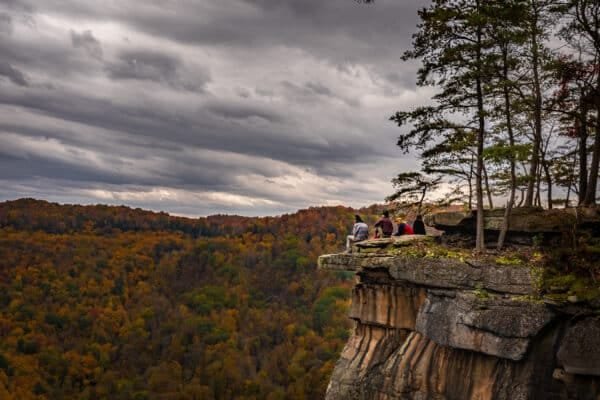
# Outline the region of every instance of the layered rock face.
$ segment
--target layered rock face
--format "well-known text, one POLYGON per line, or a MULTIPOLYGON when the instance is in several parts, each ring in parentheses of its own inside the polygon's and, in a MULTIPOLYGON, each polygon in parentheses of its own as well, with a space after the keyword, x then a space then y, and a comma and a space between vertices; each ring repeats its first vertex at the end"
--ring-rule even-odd
MULTIPOLYGON (((536 240, 551 244, 553 238, 560 237, 563 233, 575 230, 591 232, 595 236, 600 236, 600 208, 574 208, 545 210, 533 207, 534 208, 514 208, 509 219, 510 233, 506 239, 508 243, 525 244, 533 244, 536 240)), ((457 211, 432 214, 426 217, 427 224, 445 232, 449 241, 456 239, 456 235, 464 240, 474 240, 476 227, 476 211, 457 211)), ((503 225, 504 219, 504 209, 484 210, 484 227, 487 239, 496 240, 503 225)))
MULTIPOLYGON (((536 272, 527 266, 497 264, 489 261, 482 263, 455 257, 432 257, 410 254, 410 248, 390 240, 355 246, 352 254, 336 254, 319 257, 320 269, 356 271, 358 279, 352 295, 350 318, 356 321, 354 333, 346 345, 333 373, 326 396, 328 400, 355 399, 472 400, 563 399, 600 399, 600 317, 592 310, 583 306, 572 305, 566 308, 548 304, 536 297, 536 272)), ((410 240, 422 240, 415 236, 410 240)))

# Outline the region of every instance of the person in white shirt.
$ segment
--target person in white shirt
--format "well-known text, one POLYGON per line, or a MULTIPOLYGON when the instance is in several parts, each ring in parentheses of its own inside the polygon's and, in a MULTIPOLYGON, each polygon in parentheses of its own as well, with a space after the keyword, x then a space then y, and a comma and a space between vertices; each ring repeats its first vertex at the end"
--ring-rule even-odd
POLYGON ((351 252, 351 245, 352 243, 368 239, 368 224, 364 223, 362 219, 359 215, 355 215, 355 223, 352 230, 352 235, 347 235, 346 248, 346 252, 351 252))

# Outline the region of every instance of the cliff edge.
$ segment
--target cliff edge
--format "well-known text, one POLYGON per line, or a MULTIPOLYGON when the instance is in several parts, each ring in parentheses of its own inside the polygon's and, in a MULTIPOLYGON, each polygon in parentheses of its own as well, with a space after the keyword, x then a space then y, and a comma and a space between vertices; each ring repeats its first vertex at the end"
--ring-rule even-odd
POLYGON ((356 272, 357 282, 353 290, 350 316, 355 322, 354 331, 335 367, 326 395, 327 400, 356 399, 472 400, 565 399, 600 399, 600 314, 596 303, 568 296, 559 299, 542 295, 542 275, 537 253, 531 253, 529 259, 513 258, 504 254, 475 258, 469 251, 441 246, 430 237, 414 235, 391 239, 373 240, 355 244, 352 253, 324 255, 319 258, 319 267, 324 270, 356 272))

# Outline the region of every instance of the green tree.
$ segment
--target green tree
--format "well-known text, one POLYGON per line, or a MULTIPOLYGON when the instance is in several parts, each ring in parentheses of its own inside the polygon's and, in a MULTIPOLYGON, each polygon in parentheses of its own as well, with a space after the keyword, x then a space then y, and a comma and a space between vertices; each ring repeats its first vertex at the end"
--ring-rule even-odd
POLYGON ((484 150, 486 135, 486 118, 484 82, 489 76, 489 50, 493 44, 485 35, 486 17, 486 2, 479 0, 435 0, 432 5, 419 11, 421 21, 418 32, 414 35, 413 48, 403 54, 403 60, 416 59, 421 60, 422 65, 418 73, 417 85, 431 85, 439 87, 441 91, 433 97, 437 105, 428 107, 421 107, 409 112, 398 112, 391 118, 401 126, 409 123, 415 126, 409 133, 400 136, 398 145, 405 150, 411 147, 426 149, 430 142, 443 141, 460 132, 473 133, 475 153, 475 184, 477 219, 476 250, 480 251, 484 250, 483 209, 484 150))
POLYGON ((597 186, 600 164, 600 18, 600 4, 594 0, 567 0, 554 10, 567 15, 566 23, 560 32, 560 37, 568 43, 578 57, 577 61, 563 56, 560 70, 563 80, 563 94, 566 98, 571 94, 577 96, 570 101, 575 107, 577 133, 579 137, 579 203, 587 206, 596 205, 597 186), (588 172, 587 150, 588 124, 594 123, 594 119, 588 118, 595 111, 595 131, 592 152, 592 157, 588 172), (576 89, 574 93, 568 91, 567 84, 573 85, 576 89))

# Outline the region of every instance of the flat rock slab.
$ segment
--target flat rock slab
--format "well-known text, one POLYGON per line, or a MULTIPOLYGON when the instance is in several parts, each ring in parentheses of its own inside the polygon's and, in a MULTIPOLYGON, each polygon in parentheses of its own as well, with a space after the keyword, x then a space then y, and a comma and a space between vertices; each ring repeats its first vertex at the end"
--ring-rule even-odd
POLYGON ((573 325, 569 327, 561 343, 557 356, 565 371, 572 374, 589 375, 600 376, 600 317, 589 317, 577 322, 573 325))
POLYGON ((534 337, 547 325, 554 319, 554 313, 543 304, 505 299, 494 296, 483 298, 471 293, 461 292, 439 292, 429 291, 426 299, 418 314, 415 330, 439 344, 445 346, 478 352, 498 357, 517 361, 523 359, 534 337))
POLYGON ((429 287, 438 288, 469 289, 480 288, 503 293, 530 295, 536 293, 535 282, 530 268, 526 266, 500 265, 491 263, 480 264, 474 261, 468 261, 456 258, 441 258, 413 257, 400 254, 396 255, 384 253, 350 254, 343 253, 320 256, 318 260, 319 268, 325 270, 367 272, 373 269, 384 269, 388 271, 391 279, 429 287))
POLYGON ((396 280, 408 281, 420 285, 441 288, 462 288, 469 289, 480 288, 498 292, 513 294, 534 294, 536 290, 533 283, 534 281, 530 268, 526 266, 511 266, 492 264, 482 264, 450 258, 395 257, 390 261, 389 274, 396 280))
POLYGON ((434 240, 434 235, 403 235, 399 236, 393 236, 389 238, 374 239, 370 239, 354 243, 352 246, 352 254, 360 254, 378 252, 383 252, 408 246, 421 242, 429 242, 434 240))
POLYGON ((357 271, 362 270, 363 266, 368 265, 374 268, 378 265, 382 265, 382 268, 387 268, 389 265, 389 261, 394 257, 387 254, 360 254, 340 253, 338 254, 333 254, 323 255, 318 258, 318 268, 323 270, 338 271, 357 271))

